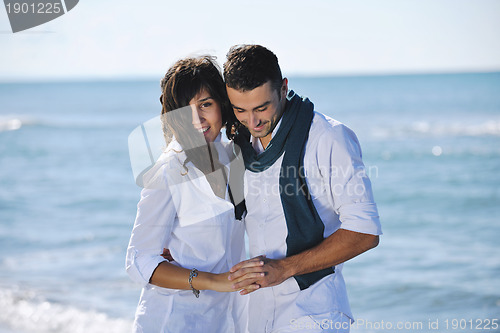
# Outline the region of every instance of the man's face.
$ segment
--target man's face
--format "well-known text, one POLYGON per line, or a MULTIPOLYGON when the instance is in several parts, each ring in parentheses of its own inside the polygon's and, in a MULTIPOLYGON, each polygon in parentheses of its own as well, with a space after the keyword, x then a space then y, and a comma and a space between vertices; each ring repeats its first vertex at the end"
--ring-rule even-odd
POLYGON ((232 105, 233 110, 238 121, 244 125, 250 132, 252 136, 268 142, 270 141, 272 132, 279 120, 284 110, 286 100, 287 88, 287 79, 283 79, 283 84, 279 92, 272 88, 270 81, 252 90, 246 91, 240 91, 226 86, 228 96, 232 105))

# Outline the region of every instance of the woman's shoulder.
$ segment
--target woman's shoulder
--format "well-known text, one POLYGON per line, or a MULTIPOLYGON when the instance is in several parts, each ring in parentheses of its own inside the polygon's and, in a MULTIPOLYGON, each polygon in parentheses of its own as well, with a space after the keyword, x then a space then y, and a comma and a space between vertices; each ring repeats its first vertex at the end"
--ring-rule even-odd
POLYGON ((221 150, 224 152, 226 161, 231 162, 235 159, 242 158, 241 151, 240 147, 233 141, 231 140, 224 140, 220 142, 220 144, 221 150))
POLYGON ((145 188, 165 189, 169 183, 178 176, 182 176, 185 172, 184 162, 186 158, 186 155, 177 141, 173 141, 165 148, 163 148, 161 153, 154 163, 148 169, 143 172, 142 179, 145 188))

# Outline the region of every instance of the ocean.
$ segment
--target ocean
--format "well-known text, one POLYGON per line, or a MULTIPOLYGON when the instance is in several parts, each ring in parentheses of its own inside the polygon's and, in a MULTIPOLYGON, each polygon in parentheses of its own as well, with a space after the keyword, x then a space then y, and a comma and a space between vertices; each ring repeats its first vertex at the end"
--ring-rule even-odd
MULTIPOLYGON (((315 109, 344 123, 356 132, 361 143, 365 165, 371 178, 384 232, 378 247, 346 263, 344 273, 355 321, 351 332, 443 332, 500 332, 500 111, 500 73, 338 77, 290 77, 289 87, 314 102, 315 109)), ((96 82, 0 83, 0 333, 75 332, 126 332, 130 330, 141 288, 130 281, 124 270, 125 254, 141 189, 135 184, 129 160, 127 138, 134 128, 159 114, 159 80, 130 82, 96 82)))

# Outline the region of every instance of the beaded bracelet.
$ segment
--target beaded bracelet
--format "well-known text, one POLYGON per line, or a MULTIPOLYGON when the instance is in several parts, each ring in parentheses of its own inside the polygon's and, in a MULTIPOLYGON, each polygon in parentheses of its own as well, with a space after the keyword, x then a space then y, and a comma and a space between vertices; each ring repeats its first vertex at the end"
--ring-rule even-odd
POLYGON ((188 282, 193 292, 193 294, 197 297, 195 298, 199 298, 200 291, 198 290, 193 287, 192 282, 193 278, 198 276, 198 270, 195 268, 193 268, 190 273, 188 282))

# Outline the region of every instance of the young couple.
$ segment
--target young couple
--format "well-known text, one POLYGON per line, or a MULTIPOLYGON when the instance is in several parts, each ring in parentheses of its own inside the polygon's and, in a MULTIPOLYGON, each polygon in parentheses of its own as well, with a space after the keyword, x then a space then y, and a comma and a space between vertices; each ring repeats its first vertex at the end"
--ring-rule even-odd
POLYGON ((184 58, 171 67, 162 81, 162 122, 168 147, 152 169, 147 172, 127 253, 127 271, 132 279, 143 286, 134 324, 135 332, 155 333, 160 332, 348 332, 352 316, 342 275, 342 263, 376 246, 382 231, 369 180, 364 171, 359 142, 351 130, 337 121, 315 111, 312 102, 288 90, 288 80, 282 76, 277 57, 269 50, 257 44, 231 47, 223 68, 223 79, 212 57, 184 58), (244 230, 248 235, 250 259, 245 260, 244 230), (221 131, 224 127, 229 143, 221 141, 221 131))

